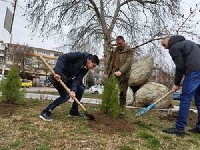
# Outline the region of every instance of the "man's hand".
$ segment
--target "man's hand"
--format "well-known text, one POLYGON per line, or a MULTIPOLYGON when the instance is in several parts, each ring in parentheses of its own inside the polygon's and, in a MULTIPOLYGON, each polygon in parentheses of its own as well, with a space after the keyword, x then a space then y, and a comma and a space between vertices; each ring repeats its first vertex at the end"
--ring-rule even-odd
POLYGON ((70 93, 69 94, 72 99, 73 99, 77 96, 76 95, 74 91, 70 91, 70 93))
POLYGON ((61 78, 61 76, 57 74, 55 74, 54 77, 58 82, 61 78))
POLYGON ((180 86, 174 85, 172 88, 173 91, 176 91, 180 89, 180 86))
POLYGON ((118 77, 121 76, 122 73, 119 71, 115 72, 114 71, 114 75, 118 77))

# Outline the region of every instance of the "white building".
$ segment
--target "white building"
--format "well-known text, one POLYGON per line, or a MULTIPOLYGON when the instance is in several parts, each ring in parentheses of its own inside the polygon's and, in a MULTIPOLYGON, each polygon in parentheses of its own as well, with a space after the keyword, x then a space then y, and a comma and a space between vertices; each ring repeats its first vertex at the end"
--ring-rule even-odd
POLYGON ((5 73, 4 72, 5 76, 10 68, 14 61, 18 65, 20 70, 20 74, 24 75, 41 77, 42 76, 46 76, 50 73, 48 69, 43 64, 39 58, 31 56, 28 56, 27 52, 30 53, 35 53, 44 55, 49 56, 49 58, 45 58, 48 64, 53 67, 55 64, 57 60, 57 57, 63 53, 57 51, 44 49, 40 48, 30 47, 26 45, 13 44, 9 44, 9 48, 7 50, 8 44, 3 43, 3 41, 0 41, 0 75, 5 70, 5 73), (4 69, 3 70, 4 65, 5 63, 5 69, 4 69), (5 62, 5 57, 6 59, 6 65, 5 62))

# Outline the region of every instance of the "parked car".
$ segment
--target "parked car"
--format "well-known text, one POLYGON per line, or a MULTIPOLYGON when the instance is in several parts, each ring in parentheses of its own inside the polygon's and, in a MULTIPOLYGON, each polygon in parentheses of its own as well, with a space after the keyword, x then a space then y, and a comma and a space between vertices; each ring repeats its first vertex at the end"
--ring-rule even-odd
POLYGON ((95 85, 91 87, 90 86, 89 91, 93 94, 102 94, 104 89, 104 86, 102 85, 95 85))
POLYGON ((37 83, 38 88, 39 87, 41 87, 45 86, 44 80, 39 80, 37 83))
POLYGON ((38 87, 53 87, 50 81, 48 80, 39 80, 37 84, 38 87))
POLYGON ((21 79, 21 83, 20 81, 21 87, 32 87, 32 81, 30 80, 25 79, 21 79))
POLYGON ((172 94, 173 100, 180 100, 180 96, 182 92, 182 90, 180 89, 178 90, 172 94))

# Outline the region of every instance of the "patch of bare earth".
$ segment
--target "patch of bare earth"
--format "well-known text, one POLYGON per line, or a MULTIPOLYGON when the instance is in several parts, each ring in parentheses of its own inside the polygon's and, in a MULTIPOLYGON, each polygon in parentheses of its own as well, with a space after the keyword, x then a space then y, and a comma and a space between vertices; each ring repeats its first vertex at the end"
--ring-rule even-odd
POLYGON ((97 114, 93 114, 95 118, 95 120, 93 121, 89 121, 88 123, 88 127, 89 127, 93 130, 100 133, 108 134, 112 134, 117 132, 121 133, 125 133, 132 134, 134 130, 134 128, 136 124, 134 122, 130 122, 128 121, 122 116, 115 118, 107 115, 96 113, 97 114))
MULTIPOLYGON (((194 111, 190 110, 188 118, 188 126, 193 127, 195 127, 198 120, 197 119, 197 115, 194 111)), ((175 121, 178 115, 178 112, 172 112, 171 114, 164 116, 160 116, 160 119, 166 120, 175 121)))
POLYGON ((1 102, 0 105, 0 115, 2 118, 6 118, 12 116, 14 114, 15 114, 16 109, 21 106, 16 104, 5 103, 1 102))

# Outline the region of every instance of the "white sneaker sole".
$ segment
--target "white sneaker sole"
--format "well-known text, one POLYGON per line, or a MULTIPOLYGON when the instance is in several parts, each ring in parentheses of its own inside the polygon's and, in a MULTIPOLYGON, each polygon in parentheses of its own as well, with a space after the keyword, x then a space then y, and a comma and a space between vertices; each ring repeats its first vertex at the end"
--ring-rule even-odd
POLYGON ((46 119, 41 115, 39 115, 40 118, 45 121, 52 121, 54 119, 46 119))

